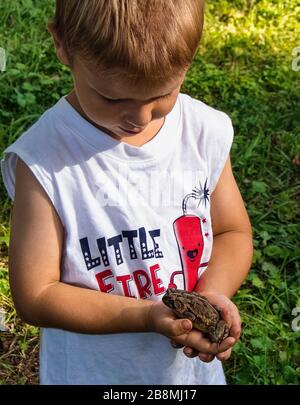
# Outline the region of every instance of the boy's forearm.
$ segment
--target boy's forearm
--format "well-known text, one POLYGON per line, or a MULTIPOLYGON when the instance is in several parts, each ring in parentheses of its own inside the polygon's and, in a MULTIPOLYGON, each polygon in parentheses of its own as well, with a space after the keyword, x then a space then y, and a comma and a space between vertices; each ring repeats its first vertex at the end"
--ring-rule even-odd
POLYGON ((253 249, 252 234, 238 231, 230 231, 218 235, 214 237, 212 254, 207 268, 205 272, 201 277, 195 289, 198 292, 211 290, 220 292, 230 298, 234 295, 246 277, 251 266, 253 254, 253 249))
MULTIPOLYGON (((26 322, 41 327, 49 327, 68 330, 79 333, 98 334, 109 333, 146 332, 150 331, 147 318, 149 308, 153 303, 153 301, 130 298, 106 293, 74 286, 60 282, 50 286, 40 295, 29 316, 23 317, 26 322)), ((220 234, 214 237, 212 255, 207 269, 200 279, 195 291, 217 291, 231 298, 238 289, 246 277, 252 262, 253 251, 252 234, 244 232, 233 231, 220 234)))
POLYGON ((35 304, 30 316, 24 317, 24 321, 39 327, 46 327, 62 329, 78 333, 97 334, 113 333, 134 332, 148 332, 148 318, 147 320, 149 306, 153 304, 153 301, 132 298, 104 293, 97 291, 74 286, 60 282, 50 286, 40 295, 35 304))

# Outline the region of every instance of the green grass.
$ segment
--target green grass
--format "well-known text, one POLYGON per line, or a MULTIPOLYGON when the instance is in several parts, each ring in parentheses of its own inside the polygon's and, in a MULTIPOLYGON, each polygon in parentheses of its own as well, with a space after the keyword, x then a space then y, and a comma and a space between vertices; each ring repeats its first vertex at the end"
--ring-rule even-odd
MULTIPOLYGON (((298 1, 219 0, 208 2, 204 38, 199 52, 186 78, 182 91, 228 113, 232 118, 235 129, 235 137, 231 155, 234 172, 246 205, 253 227, 255 251, 251 272, 234 299, 241 312, 243 323, 243 334, 230 359, 225 365, 227 379, 230 384, 299 384, 300 368, 299 333, 292 330, 292 309, 300 305, 300 268, 299 264, 300 216, 299 204, 300 130, 300 73, 292 70, 292 50, 300 45, 300 9, 298 1)), ((2 150, 11 143, 47 109, 71 89, 72 82, 68 68, 60 65, 55 56, 51 40, 45 28, 46 21, 52 14, 54 1, 42 0, 24 0, 0 2, 0 47, 7 49, 7 71, 0 76, 0 141, 2 150)), ((8 323, 17 339, 11 347, 12 355, 6 356, 0 352, 0 383, 34 383, 34 367, 31 374, 24 374, 22 364, 31 359, 37 346, 38 330, 21 323, 16 316, 9 293, 7 265, 3 264, 0 270, 0 305, 8 310, 8 323), (18 366, 12 359, 18 358, 18 366)), ((0 214, 0 243, 8 243, 10 202, 2 184, 0 190, 1 207, 0 214)))

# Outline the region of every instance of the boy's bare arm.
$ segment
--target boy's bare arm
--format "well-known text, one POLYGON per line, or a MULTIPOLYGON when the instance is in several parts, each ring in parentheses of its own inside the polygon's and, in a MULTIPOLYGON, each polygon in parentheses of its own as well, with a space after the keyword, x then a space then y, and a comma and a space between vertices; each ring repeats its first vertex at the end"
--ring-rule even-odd
POLYGON ((48 196, 31 171, 23 161, 18 158, 16 172, 16 185, 15 196, 11 219, 11 234, 9 250, 9 269, 12 294, 17 311, 24 321, 38 326, 60 328, 83 333, 99 333, 131 331, 146 331, 149 327, 147 321, 147 309, 154 302, 106 294, 96 291, 70 285, 60 282, 60 270, 64 232, 61 222, 48 196))
POLYGON ((248 274, 252 261, 253 252, 252 233, 251 224, 240 193, 232 172, 230 159, 229 157, 215 189, 212 194, 211 199, 211 213, 214 238, 211 258, 207 269, 200 279, 195 291, 199 292, 204 291, 214 291, 225 295, 230 298, 234 295, 248 274))
MULTIPOLYGON (((214 236, 212 254, 207 268, 196 286, 195 291, 205 295, 212 303, 217 305, 222 308, 222 315, 225 320, 230 326, 230 333, 231 339, 234 338, 234 343, 238 340, 241 334, 241 319, 237 308, 230 299, 238 289, 247 275, 251 265, 253 253, 252 230, 250 222, 239 190, 233 175, 229 156, 215 190, 211 196, 211 213, 213 234, 214 236)), ((191 357, 199 356, 202 361, 209 362, 213 360, 214 356, 187 346, 184 351, 188 350, 192 352, 191 357)), ((232 347, 216 355, 219 360, 223 361, 230 358, 232 347)))

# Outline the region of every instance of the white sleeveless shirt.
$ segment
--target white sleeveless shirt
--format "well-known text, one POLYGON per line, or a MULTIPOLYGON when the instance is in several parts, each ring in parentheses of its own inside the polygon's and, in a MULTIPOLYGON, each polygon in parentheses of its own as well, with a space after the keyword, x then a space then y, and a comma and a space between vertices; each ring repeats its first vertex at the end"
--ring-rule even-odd
MULTIPOLYGON (((1 162, 2 177, 10 198, 14 200, 16 159, 19 157, 26 163, 48 195, 64 227, 64 247, 61 265, 61 281, 72 285, 141 299, 160 300, 168 287, 192 290, 201 279, 210 259, 213 240, 210 212, 210 197, 215 188, 229 154, 233 139, 233 129, 229 116, 181 92, 173 109, 166 117, 165 123, 155 137, 141 147, 136 147, 114 139, 84 119, 63 97, 11 145, 4 152, 1 162)), ((210 363, 203 363, 198 358, 188 359, 181 350, 174 349, 167 338, 155 333, 133 333, 90 335, 42 327, 40 353, 40 380, 42 384, 226 384, 221 363, 216 359, 210 363)))

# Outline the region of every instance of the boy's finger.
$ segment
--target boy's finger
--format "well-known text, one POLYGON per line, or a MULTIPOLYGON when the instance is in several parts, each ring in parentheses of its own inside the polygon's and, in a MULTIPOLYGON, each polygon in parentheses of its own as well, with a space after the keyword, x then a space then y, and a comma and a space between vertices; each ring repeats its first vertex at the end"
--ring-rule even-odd
POLYGON ((215 356, 221 361, 225 361, 229 359, 231 355, 232 349, 233 348, 231 348, 226 351, 218 354, 215 356))
POLYGON ((206 362, 211 362, 215 357, 215 355, 209 354, 207 354, 199 353, 198 356, 201 361, 206 362))
POLYGON ((232 325, 230 331, 230 335, 236 339, 237 340, 240 338, 242 329, 242 322, 239 314, 238 313, 233 316, 233 320, 232 325))
POLYGON ((169 331, 168 335, 173 337, 182 335, 186 334, 192 330, 193 326, 192 322, 190 320, 186 319, 176 319, 178 320, 173 320, 169 322, 169 331))
POLYGON ((237 340, 240 338, 241 332, 241 319, 238 310, 234 307, 231 309, 223 309, 222 312, 222 318, 225 320, 229 327, 230 331, 230 336, 231 336, 237 340))
POLYGON ((228 326, 230 330, 232 326, 232 315, 230 310, 226 308, 223 308, 222 311, 222 319, 226 321, 225 322, 229 325, 228 326))
POLYGON ((192 348, 187 346, 183 351, 183 352, 187 357, 192 358, 197 357, 199 352, 192 348))
POLYGON ((191 346, 192 347, 199 352, 203 354, 211 354, 216 355, 216 354, 227 350, 233 346, 235 342, 235 339, 231 337, 226 338, 221 344, 213 343, 212 343, 206 338, 202 337, 200 340, 199 338, 194 342, 189 339, 189 343, 185 345, 187 346, 191 346))
POLYGON ((211 343, 207 338, 202 337, 202 338, 195 340, 195 343, 191 341, 189 343, 194 349, 203 354, 214 354, 218 353, 219 346, 215 343, 211 343))
POLYGON ((217 349, 216 353, 219 353, 224 352, 230 349, 235 344, 236 340, 236 339, 230 336, 231 337, 227 337, 223 342, 218 345, 217 344, 217 349))
POLYGON ((232 337, 227 338, 220 344, 215 343, 211 343, 208 339, 204 337, 200 331, 195 332, 194 330, 189 333, 187 333, 180 336, 176 336, 176 344, 181 344, 187 347, 192 348, 198 352, 205 354, 215 354, 226 351, 233 346, 236 340, 232 337))
POLYGON ((233 324, 230 330, 230 336, 231 336, 237 340, 240 338, 242 330, 241 325, 242 324, 236 323, 234 324, 233 324))
POLYGON ((174 347, 175 349, 179 349, 183 347, 184 347, 184 345, 179 343, 174 342, 176 341, 171 340, 170 342, 173 348, 174 347))

